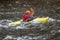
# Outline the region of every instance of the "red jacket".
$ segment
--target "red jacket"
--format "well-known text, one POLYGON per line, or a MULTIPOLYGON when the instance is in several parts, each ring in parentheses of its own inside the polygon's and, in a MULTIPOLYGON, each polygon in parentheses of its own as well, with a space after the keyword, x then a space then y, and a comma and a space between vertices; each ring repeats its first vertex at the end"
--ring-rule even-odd
POLYGON ((33 15, 32 14, 28 14, 27 16, 27 14, 23 14, 22 18, 23 20, 23 21, 28 19, 29 18, 33 18, 33 15))

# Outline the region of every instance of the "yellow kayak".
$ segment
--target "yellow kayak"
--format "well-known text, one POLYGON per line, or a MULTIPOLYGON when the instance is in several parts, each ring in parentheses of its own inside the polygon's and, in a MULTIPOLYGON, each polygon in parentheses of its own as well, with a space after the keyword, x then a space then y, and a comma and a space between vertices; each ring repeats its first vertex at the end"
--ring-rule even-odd
MULTIPOLYGON (((40 23, 44 23, 48 21, 49 17, 39 18, 38 16, 37 18, 32 20, 32 21, 27 22, 29 23, 33 23, 31 22, 34 20, 36 20, 40 23)), ((21 24, 21 20, 20 20, 18 21, 17 21, 9 23, 9 24, 16 25, 21 24)))

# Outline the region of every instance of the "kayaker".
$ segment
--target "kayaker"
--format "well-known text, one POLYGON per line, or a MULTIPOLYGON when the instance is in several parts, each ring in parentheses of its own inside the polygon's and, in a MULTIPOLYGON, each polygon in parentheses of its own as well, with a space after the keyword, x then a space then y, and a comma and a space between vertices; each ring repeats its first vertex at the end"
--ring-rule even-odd
POLYGON ((33 8, 30 8, 30 10, 26 10, 26 12, 23 14, 23 16, 22 16, 21 25, 24 29, 26 25, 25 24, 26 24, 26 22, 27 22, 33 19, 34 17, 33 15, 34 14, 34 11, 33 8), (31 13, 31 11, 33 12, 31 13), (32 10, 30 11, 30 10, 32 10))
POLYGON ((29 11, 31 10, 27 10, 25 13, 24 15, 23 13, 22 20, 26 22, 32 20, 33 18, 33 14, 29 11))

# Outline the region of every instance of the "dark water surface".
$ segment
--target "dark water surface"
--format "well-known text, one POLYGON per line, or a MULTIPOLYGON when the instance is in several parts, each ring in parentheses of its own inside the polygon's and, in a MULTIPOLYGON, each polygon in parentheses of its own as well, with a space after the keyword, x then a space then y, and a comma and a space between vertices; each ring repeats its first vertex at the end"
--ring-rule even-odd
MULTIPOLYGON (((0 34, 0 40, 60 40, 60 22, 51 22, 49 23, 43 24, 42 27, 38 28, 28 29, 20 29, 18 30, 6 28, 0 28, 0 32, 1 36, 0 34)), ((6 22, 8 21, 6 19, 2 19, 1 21, 0 19, 0 24, 1 24, 6 27, 5 24, 8 24, 6 22)), ((8 19, 9 21, 7 22, 12 21, 20 19, 18 18, 20 17, 16 18, 12 18, 8 19)), ((58 20, 58 18, 54 18, 56 19, 58 20)), ((55 17, 51 17, 53 18, 55 17)), ((53 14, 52 13, 52 15, 53 15, 53 14)), ((10 16, 10 15, 9 14, 9 16, 10 16)), ((2 26, 1 25, 1 27, 2 27, 2 26)))
MULTIPOLYGON (((24 29, 21 29, 17 30, 12 28, 14 27, 10 26, 12 29, 8 28, 7 29, 8 25, 8 23, 12 21, 20 20, 22 16, 22 14, 26 11, 23 9, 27 8, 23 6, 16 6, 15 8, 14 4, 12 8, 7 7, 9 8, 5 7, 7 8, 1 7, 4 5, 1 5, 0 14, 0 40, 60 40, 60 22, 55 22, 57 21, 48 23, 42 25, 41 27, 40 25, 40 28, 24 29), (23 8, 22 9, 22 7, 23 7, 23 8), (3 27, 3 28, 2 29, 2 27, 3 27), (6 25, 7 25, 7 26, 6 26, 6 25)), ((59 5, 55 5, 58 3, 54 4, 53 2, 53 0, 51 4, 47 4, 46 6, 44 5, 43 4, 38 7, 35 7, 37 5, 34 5, 35 10, 35 12, 34 16, 37 17, 44 17, 48 16, 53 19, 60 20, 60 10, 59 12, 60 9, 57 8, 60 8, 60 3, 59 5)), ((16 26, 15 25, 15 27, 16 27, 16 26)))

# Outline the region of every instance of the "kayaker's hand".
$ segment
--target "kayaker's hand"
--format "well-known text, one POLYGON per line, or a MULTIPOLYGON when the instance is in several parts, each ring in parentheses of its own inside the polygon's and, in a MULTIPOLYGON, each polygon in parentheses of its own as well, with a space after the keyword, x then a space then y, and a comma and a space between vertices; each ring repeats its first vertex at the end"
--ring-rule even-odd
POLYGON ((20 21, 23 22, 23 20, 20 21))
POLYGON ((32 14, 29 16, 33 18, 33 14, 32 14))

